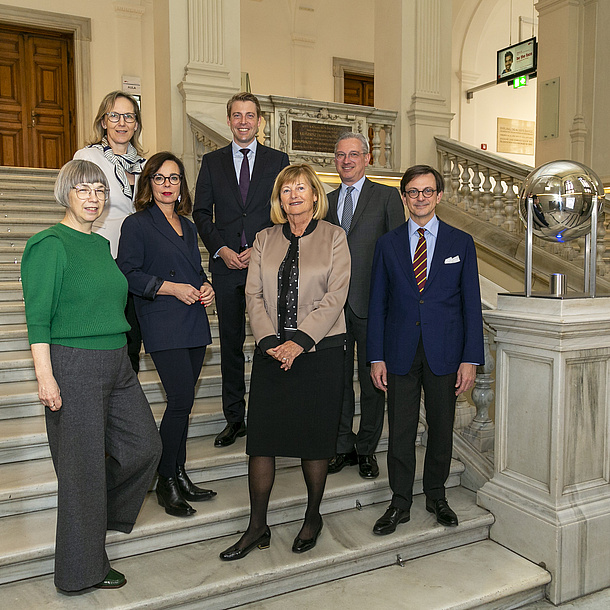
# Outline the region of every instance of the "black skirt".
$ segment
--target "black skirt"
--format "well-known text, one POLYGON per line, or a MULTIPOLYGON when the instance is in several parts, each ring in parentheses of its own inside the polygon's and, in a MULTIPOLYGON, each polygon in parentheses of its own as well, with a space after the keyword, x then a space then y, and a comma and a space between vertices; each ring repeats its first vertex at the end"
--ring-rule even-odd
POLYGON ((248 431, 246 453, 252 456, 273 456, 296 457, 306 459, 326 459, 335 455, 339 422, 342 407, 344 380, 344 347, 334 347, 314 352, 304 353, 295 359, 290 370, 285 371, 280 368, 281 363, 257 349, 254 354, 248 406, 248 431))

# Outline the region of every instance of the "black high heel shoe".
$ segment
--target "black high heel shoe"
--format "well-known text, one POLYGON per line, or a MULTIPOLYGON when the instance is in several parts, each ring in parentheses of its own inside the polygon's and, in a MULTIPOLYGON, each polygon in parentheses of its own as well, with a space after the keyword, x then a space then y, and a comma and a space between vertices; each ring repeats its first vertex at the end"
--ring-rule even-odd
POLYGON ((238 560, 244 557, 256 547, 262 550, 270 547, 271 532, 268 525, 263 535, 244 548, 238 548, 239 541, 235 544, 219 554, 219 558, 224 561, 229 561, 238 560))
POLYGON ((313 537, 308 539, 302 539, 297 536, 294 541, 292 548, 293 553, 302 553, 308 551, 312 549, 316 546, 317 540, 322 530, 323 526, 323 521, 320 515, 320 522, 318 528, 315 533, 313 537))
POLYGON ((187 517, 193 515, 196 511, 183 498, 180 492, 179 486, 176 478, 159 475, 156 489, 156 493, 159 505, 165 508, 165 512, 170 515, 180 517, 187 517))
POLYGON ((217 495, 214 491, 198 487, 191 481, 186 472, 184 465, 177 467, 176 475, 176 479, 181 495, 185 500, 196 501, 204 501, 212 499, 213 497, 217 495))

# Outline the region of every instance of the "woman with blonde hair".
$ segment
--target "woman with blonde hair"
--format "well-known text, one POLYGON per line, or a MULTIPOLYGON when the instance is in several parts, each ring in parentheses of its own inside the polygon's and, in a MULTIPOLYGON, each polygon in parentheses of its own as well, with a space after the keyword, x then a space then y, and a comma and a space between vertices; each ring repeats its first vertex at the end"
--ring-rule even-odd
POLYGON ((276 178, 271 200, 271 219, 276 225, 258 232, 253 247, 245 290, 250 323, 256 343, 250 386, 247 448, 249 459, 250 523, 239 541, 219 555, 225 561, 240 559, 256 547, 265 548, 270 544, 271 533, 266 521, 268 503, 274 480, 276 456, 299 457, 301 461, 308 499, 304 522, 292 546, 293 552, 300 553, 313 548, 322 529, 320 506, 324 491, 329 457, 334 455, 343 394, 345 326, 344 309, 350 281, 350 257, 345 231, 323 220, 329 206, 322 185, 310 165, 302 164, 285 167, 276 178))

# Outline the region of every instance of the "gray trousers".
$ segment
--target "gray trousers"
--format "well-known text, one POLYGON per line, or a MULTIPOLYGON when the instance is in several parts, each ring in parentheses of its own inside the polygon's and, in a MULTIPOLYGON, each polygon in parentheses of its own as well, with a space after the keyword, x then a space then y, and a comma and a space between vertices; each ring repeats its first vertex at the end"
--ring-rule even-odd
POLYGON ((58 499, 55 556, 55 586, 65 591, 75 591, 95 585, 104 579, 110 568, 105 549, 106 530, 110 529, 129 533, 132 529, 160 458, 161 442, 150 408, 130 363, 125 347, 117 350, 90 350, 51 345, 51 358, 54 376, 60 388, 62 407, 57 411, 45 410, 48 440, 58 481, 58 499))

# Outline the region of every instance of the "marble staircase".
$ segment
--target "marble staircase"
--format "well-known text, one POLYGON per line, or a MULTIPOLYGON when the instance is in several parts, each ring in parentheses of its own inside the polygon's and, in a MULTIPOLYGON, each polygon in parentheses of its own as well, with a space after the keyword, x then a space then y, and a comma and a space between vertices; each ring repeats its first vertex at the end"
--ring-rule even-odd
MULTIPOLYGON (((212 311, 211 320, 214 342, 207 351, 189 431, 187 467, 194 482, 204 482, 219 493, 212 501, 195 505, 197 513, 187 520, 170 517, 157 505, 154 493, 149 493, 132 534, 108 532, 107 549, 114 566, 128 575, 129 585, 117 591, 91 591, 76 595, 61 595, 53 586, 53 546, 55 530, 56 482, 46 442, 43 409, 39 402, 28 345, 19 276, 20 257, 28 237, 62 218, 62 208, 53 202, 52 189, 55 171, 0 168, 0 541, 0 608, 225 608, 241 606, 260 608, 353 607, 366 595, 369 608, 513 608, 543 597, 549 573, 487 540, 493 515, 477 506, 475 494, 459 486, 463 464, 454 460, 448 484, 448 499, 461 519, 458 528, 442 528, 424 508, 423 495, 416 496, 410 524, 401 525, 394 536, 375 537, 370 530, 390 498, 385 461, 387 438, 385 431, 378 451, 381 475, 374 482, 361 479, 354 467, 329 477, 322 509, 325 525, 316 549, 299 557, 289 551, 305 510, 306 492, 297 459, 278 459, 278 471, 269 511, 272 539, 270 550, 254 552, 242 561, 229 564, 219 562, 218 553, 236 540, 236 534, 246 528, 248 517, 245 438, 226 449, 213 448, 213 438, 224 426, 220 402, 220 378, 217 321, 212 311), (443 587, 432 582, 429 572, 444 574, 450 569, 452 574, 443 587), (390 590, 397 595, 404 589, 403 604, 384 604, 390 590)), ((158 422, 164 411, 164 393, 150 357, 142 355, 140 380, 158 422)), ((255 344, 249 332, 244 353, 249 361, 255 344)), ((418 470, 415 492, 421 495, 421 474, 418 470)))

